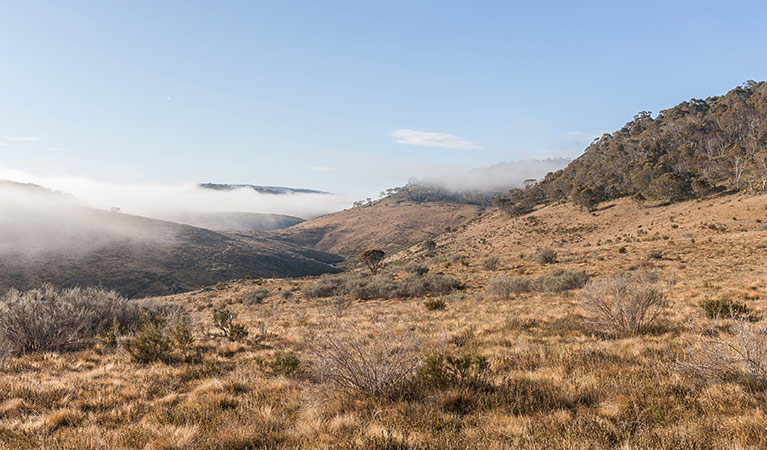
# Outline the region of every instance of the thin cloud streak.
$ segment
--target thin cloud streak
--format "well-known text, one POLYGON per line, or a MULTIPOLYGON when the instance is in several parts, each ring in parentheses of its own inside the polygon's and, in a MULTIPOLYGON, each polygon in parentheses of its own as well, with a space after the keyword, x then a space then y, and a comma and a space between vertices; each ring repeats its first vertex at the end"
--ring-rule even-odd
POLYGON ((4 137, 3 139, 10 141, 16 142, 37 141, 42 140, 42 138, 36 137, 35 137, 14 136, 10 137, 4 137))
POLYGON ((468 150, 476 150, 483 149, 478 144, 457 136, 448 133, 434 132, 429 132, 407 129, 400 129, 392 131, 391 135, 396 138, 395 143, 418 146, 444 148, 468 150))

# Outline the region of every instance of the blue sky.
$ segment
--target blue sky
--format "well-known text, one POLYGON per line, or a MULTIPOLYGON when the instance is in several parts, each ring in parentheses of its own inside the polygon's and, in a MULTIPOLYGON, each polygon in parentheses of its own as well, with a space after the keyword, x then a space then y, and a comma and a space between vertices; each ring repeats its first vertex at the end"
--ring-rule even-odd
POLYGON ((73 176, 123 184, 203 182, 250 183, 314 188, 363 197, 405 182, 411 176, 431 176, 454 169, 486 166, 501 161, 578 155, 595 133, 617 130, 639 110, 657 111, 691 98, 722 94, 746 80, 766 79, 767 7, 764 2, 574 2, 390 1, 318 2, 66 1, 5 0, 0 7, 0 167, 51 176, 73 176))

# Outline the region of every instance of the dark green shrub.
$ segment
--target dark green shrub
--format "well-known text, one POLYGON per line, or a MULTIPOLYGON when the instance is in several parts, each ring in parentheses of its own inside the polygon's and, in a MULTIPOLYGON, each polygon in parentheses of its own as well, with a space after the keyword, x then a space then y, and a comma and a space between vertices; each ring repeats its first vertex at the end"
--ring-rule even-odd
POLYGON ((274 374, 289 376, 296 372, 300 364, 300 358, 293 352, 286 352, 279 350, 268 360, 259 360, 258 363, 263 368, 274 374))
POLYGON ((747 305, 726 300, 706 300, 699 305, 704 311, 706 316, 711 319, 735 317, 740 318, 750 318, 752 315, 752 310, 747 305))
POLYGON ((648 251, 647 256, 648 259, 661 259, 663 258, 663 254, 662 250, 659 250, 655 249, 657 250, 652 250, 648 251))
POLYGON ((242 342, 248 335, 248 331, 244 325, 233 322, 237 315, 223 305, 219 306, 212 311, 212 316, 214 324, 218 329, 222 331, 223 336, 234 342, 242 342))
POLYGON ((438 298, 432 298, 425 301, 424 305, 427 310, 431 311, 446 310, 446 303, 444 299, 438 298))
POLYGON ((447 353, 436 353, 425 358, 418 372, 419 379, 424 385, 441 389, 457 386, 475 386, 485 384, 488 365, 487 359, 483 356, 474 354, 455 355, 447 353))
POLYGON ((173 348, 173 340, 166 326, 166 321, 160 317, 152 317, 146 313, 142 318, 142 322, 137 333, 132 337, 124 340, 123 347, 131 356, 136 361, 142 363, 148 363, 158 361, 167 361, 173 348))

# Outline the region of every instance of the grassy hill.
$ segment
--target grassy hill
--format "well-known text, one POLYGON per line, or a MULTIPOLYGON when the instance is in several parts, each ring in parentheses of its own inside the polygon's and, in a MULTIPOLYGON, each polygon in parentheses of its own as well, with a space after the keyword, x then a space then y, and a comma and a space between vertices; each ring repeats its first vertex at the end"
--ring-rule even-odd
POLYGON ((355 256, 364 249, 378 247, 390 252, 434 236, 448 228, 457 226, 477 216, 484 208, 474 205, 449 202, 416 202, 391 198, 385 198, 374 202, 317 218, 283 229, 270 232, 268 236, 293 244, 312 248, 345 256, 355 256))
POLYGON ((700 201, 690 200, 666 206, 623 199, 603 204, 597 212, 586 212, 571 204, 548 205, 525 217, 511 218, 492 211, 437 238, 435 250, 416 245, 392 257, 381 275, 348 274, 302 279, 241 280, 154 300, 181 306, 189 315, 195 337, 192 350, 175 350, 166 362, 138 363, 124 349, 101 346, 64 354, 29 355, 4 359, 0 379, 0 436, 7 447, 191 448, 318 447, 360 448, 760 448, 767 445, 763 408, 765 375, 721 361, 719 376, 704 377, 689 368, 708 361, 706 349, 731 357, 722 347, 710 347, 711 340, 763 339, 761 317, 767 310, 767 274, 762 270, 767 251, 767 197, 736 194, 700 201), (602 324, 588 302, 618 273, 633 279, 630 292, 645 292, 649 285, 665 298, 657 321, 633 334, 602 324), (345 367, 360 375, 365 367, 354 362, 359 350, 371 366, 405 374, 394 390, 378 393, 370 383, 351 390, 332 376, 345 367), (462 286, 444 294, 424 293, 415 297, 358 299, 358 286, 369 283, 364 293, 389 292, 385 286, 429 285, 437 276, 455 278, 462 286), (228 308, 250 335, 233 343, 211 321, 217 308, 228 308), (708 318, 705 305, 735 304, 756 319, 708 318), (562 273, 582 272, 593 284, 550 283, 562 273), (536 258, 538 247, 549 247, 557 255, 547 263, 536 258), (343 298, 333 294, 336 279, 352 288, 343 298), (44 378, 28 376, 30 370, 47 374, 44 378))

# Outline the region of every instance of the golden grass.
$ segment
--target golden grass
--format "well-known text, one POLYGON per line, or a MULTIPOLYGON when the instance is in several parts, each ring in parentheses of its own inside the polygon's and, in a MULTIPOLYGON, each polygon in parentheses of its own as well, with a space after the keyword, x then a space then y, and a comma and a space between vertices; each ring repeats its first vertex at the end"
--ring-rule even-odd
POLYGON ((0 448, 136 448, 157 449, 190 448, 675 448, 767 448, 767 388, 753 383, 697 379, 678 372, 676 365, 692 338, 688 324, 702 312, 698 304, 705 299, 722 298, 744 302, 757 313, 767 313, 767 231, 752 231, 767 215, 765 197, 731 196, 704 202, 689 202, 662 208, 641 208, 627 200, 591 215, 565 205, 543 208, 528 218, 507 219, 491 213, 439 239, 436 257, 426 257, 418 246, 394 257, 389 264, 413 259, 459 279, 467 289, 444 297, 446 309, 429 311, 423 299, 355 301, 340 315, 326 299, 307 300, 298 293, 286 301, 278 293, 314 282, 310 279, 242 281, 166 298, 185 305, 195 319, 201 362, 136 365, 124 351, 100 353, 92 349, 68 354, 30 354, 0 362, 0 448), (489 365, 478 382, 455 383, 438 389, 417 383, 394 398, 342 394, 317 381, 311 370, 309 346, 322 331, 353 326, 365 332, 383 326, 414 332, 422 342, 422 354, 484 355, 489 365), (557 268, 585 271, 596 278, 637 267, 654 271, 670 305, 656 330, 634 337, 608 337, 588 327, 579 290, 560 293, 526 292, 504 299, 484 295, 488 280, 504 275, 533 279, 557 268), (249 342, 233 343, 212 336, 211 309, 228 303, 251 333, 249 342), (267 369, 278 350, 294 352, 302 362, 290 377, 267 369), (534 248, 544 246, 557 250, 559 263, 542 267, 533 260, 534 248), (262 304, 246 305, 238 302, 245 292, 264 287, 272 293, 262 304), (482 261, 490 254, 499 257, 498 269, 487 270, 482 261), (468 267, 450 261, 450 254, 468 255, 468 267), (727 224, 724 232, 707 227, 710 223, 727 224), (661 250, 662 259, 647 258, 650 250, 661 250))

